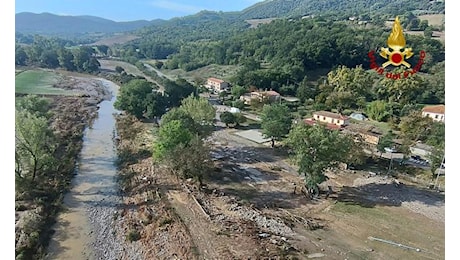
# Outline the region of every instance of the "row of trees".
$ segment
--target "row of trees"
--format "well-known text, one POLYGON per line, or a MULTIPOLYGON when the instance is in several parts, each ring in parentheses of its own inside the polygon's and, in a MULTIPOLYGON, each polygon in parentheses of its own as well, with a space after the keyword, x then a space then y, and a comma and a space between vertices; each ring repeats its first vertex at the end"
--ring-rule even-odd
POLYGON ((98 51, 108 51, 102 47, 97 49, 87 46, 80 46, 71 48, 67 47, 68 43, 56 38, 48 38, 36 35, 33 39, 33 43, 26 45, 20 44, 16 44, 15 51, 15 64, 21 66, 32 65, 47 68, 56 68, 60 67, 67 70, 73 71, 93 73, 99 71, 100 64, 94 55, 98 51))
POLYGON ((119 95, 114 105, 116 109, 124 110, 135 116, 139 119, 151 119, 161 117, 167 110, 167 109, 179 106, 184 98, 196 93, 196 88, 185 80, 181 79, 174 81, 164 79, 164 93, 157 91, 159 87, 155 84, 144 79, 133 78, 126 83, 122 85, 119 95))

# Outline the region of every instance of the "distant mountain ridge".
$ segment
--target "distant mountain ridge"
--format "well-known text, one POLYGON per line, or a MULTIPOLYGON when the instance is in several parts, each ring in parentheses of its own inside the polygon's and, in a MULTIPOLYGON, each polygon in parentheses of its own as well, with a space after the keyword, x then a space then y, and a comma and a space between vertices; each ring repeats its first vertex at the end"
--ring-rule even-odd
POLYGON ((235 12, 225 12, 201 11, 196 14, 183 17, 178 17, 167 20, 158 19, 150 21, 143 20, 124 22, 118 22, 94 16, 65 16, 48 13, 37 14, 28 12, 17 13, 15 17, 16 25, 16 32, 27 34, 58 35, 93 33, 112 33, 134 31, 146 27, 145 31, 159 31, 179 27, 180 31, 185 31, 178 26, 189 26, 198 30, 206 30, 202 26, 216 28, 215 23, 221 23, 222 27, 230 28, 234 25, 250 19, 273 18, 293 18, 308 15, 329 15, 346 17, 359 15, 384 14, 390 18, 411 11, 417 14, 434 13, 445 13, 445 0, 439 0, 352 0, 267 0, 257 3, 241 11, 235 12), (154 28, 164 24, 163 28, 154 28))
POLYGON ((111 33, 131 31, 147 26, 156 24, 160 24, 165 21, 160 19, 151 21, 141 20, 125 22, 118 22, 94 16, 88 16, 84 15, 80 16, 66 16, 47 13, 42 13, 38 14, 29 12, 24 12, 15 14, 15 28, 16 32, 49 35, 63 35, 87 33, 111 33))
POLYGON ((241 11, 241 17, 244 19, 256 19, 282 17, 297 17, 305 15, 313 15, 338 13, 360 15, 366 12, 367 14, 376 13, 382 13, 390 15, 398 15, 408 10, 429 13, 444 13, 445 9, 445 4, 444 0, 419 0, 415 1, 409 0, 325 0, 267 0, 255 4, 241 11))

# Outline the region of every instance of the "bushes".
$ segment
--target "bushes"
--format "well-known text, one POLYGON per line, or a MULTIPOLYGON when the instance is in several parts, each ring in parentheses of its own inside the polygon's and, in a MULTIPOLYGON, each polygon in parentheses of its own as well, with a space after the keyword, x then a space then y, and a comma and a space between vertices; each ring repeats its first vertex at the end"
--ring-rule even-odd
POLYGON ((139 240, 141 237, 140 232, 136 230, 130 230, 126 237, 128 241, 133 242, 139 240))

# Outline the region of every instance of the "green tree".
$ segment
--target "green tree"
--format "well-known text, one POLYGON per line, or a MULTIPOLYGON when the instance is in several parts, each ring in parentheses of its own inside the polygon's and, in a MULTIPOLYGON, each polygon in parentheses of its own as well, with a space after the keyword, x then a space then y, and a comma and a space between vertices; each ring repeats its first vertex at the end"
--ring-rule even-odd
POLYGON ((203 184, 203 180, 212 169, 213 165, 210 155, 210 147, 204 143, 202 139, 195 135, 188 143, 180 143, 169 153, 167 158, 164 159, 165 162, 176 176, 185 179, 192 178, 198 181, 199 187, 201 188, 203 184))
POLYGON ((200 97, 196 97, 193 95, 191 95, 183 100, 181 105, 180 105, 179 109, 183 111, 193 119, 195 123, 199 128, 198 134, 202 137, 207 136, 212 132, 213 125, 216 113, 215 109, 209 102, 206 98, 200 97))
POLYGON ((195 87, 184 79, 181 78, 175 81, 166 80, 164 84, 163 84, 165 88, 165 92, 168 97, 170 107, 178 107, 183 99, 189 96, 193 93, 196 94, 197 90, 195 87))
POLYGON ((73 60, 74 58, 74 56, 71 51, 67 49, 62 47, 63 48, 59 48, 57 52, 58 58, 59 66, 69 71, 74 71, 77 69, 75 65, 73 60))
POLYGON ((24 110, 20 111, 16 111, 15 122, 15 143, 16 165, 15 170, 17 179, 28 179, 33 183, 40 174, 48 169, 52 168, 54 164, 54 159, 53 154, 55 149, 54 145, 55 141, 54 135, 48 126, 47 119, 36 115, 24 110))
POLYGON ((161 117, 161 124, 165 124, 169 122, 174 120, 178 120, 182 122, 183 126, 193 133, 195 134, 199 134, 200 132, 200 128, 197 124, 189 114, 183 110, 178 108, 179 107, 176 107, 170 110, 161 117))
POLYGON ((433 120, 427 117, 422 116, 421 111, 413 111, 407 116, 402 117, 399 124, 400 136, 404 139, 408 140, 412 143, 419 141, 425 142, 428 138, 430 134, 430 130, 433 125, 433 120))
POLYGON ((310 99, 314 99, 317 93, 316 94, 316 89, 312 86, 310 86, 308 81, 307 77, 304 77, 304 78, 300 84, 296 91, 296 97, 299 98, 299 99, 302 104, 305 103, 306 100, 310 99))
POLYGON ((155 159, 162 160, 167 157, 181 144, 187 146, 190 141, 193 137, 193 133, 186 128, 181 121, 177 120, 173 120, 166 123, 162 123, 159 130, 157 140, 154 145, 154 150, 153 154, 155 159))
POLYGON ((243 100, 236 100, 232 102, 232 106, 241 110, 245 108, 245 105, 243 100))
POLYGON ((236 125, 239 126, 241 124, 246 122, 247 120, 247 118, 241 113, 234 113, 236 125))
POLYGON ((184 99, 180 105, 180 109, 184 110, 188 114, 197 122, 208 125, 212 124, 216 114, 216 110, 209 102, 206 98, 201 97, 197 97, 193 95, 191 95, 184 99))
POLYGON ((402 69, 397 69, 393 74, 398 74, 403 78, 395 80, 385 77, 379 82, 379 86, 376 91, 380 99, 384 99, 388 102, 393 102, 398 103, 402 106, 415 103, 417 98, 427 87, 427 81, 423 78, 417 74, 409 75, 406 79, 402 69))
POLYGON ((389 118, 390 114, 388 110, 387 103, 383 101, 379 100, 378 100, 371 102, 367 105, 366 110, 367 115, 372 119, 380 122, 385 121, 389 118))
POLYGON ((220 93, 218 95, 221 100, 221 101, 225 101, 225 97, 226 98, 228 94, 227 91, 223 90, 225 91, 218 92, 220 93))
POLYGON ((90 60, 95 51, 93 48, 87 46, 83 46, 73 50, 73 54, 74 58, 73 57, 73 62, 75 66, 78 71, 83 72, 90 70, 89 73, 98 64, 97 59, 93 58, 90 62, 90 60))
POLYGON ((25 52, 24 48, 20 45, 16 44, 15 49, 15 65, 25 66, 28 59, 27 53, 25 52))
POLYGON ((337 131, 331 131, 320 125, 311 126, 307 124, 298 124, 290 131, 285 143, 293 150, 293 160, 299 168, 298 173, 304 177, 306 187, 310 193, 318 194, 318 185, 328 179, 325 173, 326 169, 336 166, 338 162, 343 162, 350 158, 349 154, 350 150, 353 146, 353 139, 347 135, 342 135, 337 131))
POLYGON ((384 151, 385 153, 385 148, 391 148, 394 146, 394 142, 393 140, 395 137, 394 133, 390 130, 385 135, 380 138, 378 143, 377 145, 377 149, 381 154, 381 156, 384 151))
POLYGON ((146 109, 144 116, 147 118, 154 118, 162 116, 166 111, 167 105, 167 99, 162 93, 158 92, 151 92, 153 93, 148 93, 144 101, 146 109))
POLYGON ((445 124, 441 122, 433 122, 430 128, 430 131, 426 141, 427 144, 433 146, 443 146, 445 142, 445 124))
POLYGON ((50 106, 50 102, 48 98, 38 97, 40 96, 34 95, 27 95, 22 98, 17 100, 16 104, 16 108, 19 110, 26 111, 38 117, 42 117, 49 118, 51 117, 50 106))
POLYGON ((231 88, 231 94, 235 100, 239 98, 239 97, 244 95, 247 91, 247 89, 245 87, 241 86, 235 86, 231 88))
MULTIPOLYGON (((152 84, 146 80, 138 79, 134 79, 125 84, 121 87, 116 101, 114 104, 115 109, 123 110, 134 115, 139 119, 143 117, 147 109, 146 102, 146 97, 153 92, 152 84)), ((151 95, 150 98, 154 98, 151 95)))
POLYGON ((228 111, 225 111, 220 114, 220 119, 227 127, 231 124, 235 124, 236 122, 236 118, 234 114, 228 111))
POLYGON ((264 105, 261 116, 262 122, 261 121, 262 134, 267 138, 271 138, 271 143, 272 149, 275 145, 275 141, 279 141, 283 138, 288 134, 291 127, 292 122, 291 115, 289 111, 288 107, 283 104, 277 104, 268 105, 264 105))

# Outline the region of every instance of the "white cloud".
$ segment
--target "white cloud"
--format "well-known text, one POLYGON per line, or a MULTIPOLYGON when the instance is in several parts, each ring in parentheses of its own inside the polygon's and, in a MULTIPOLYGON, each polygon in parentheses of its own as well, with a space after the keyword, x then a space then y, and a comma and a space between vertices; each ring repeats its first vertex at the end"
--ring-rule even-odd
POLYGON ((151 2, 151 5, 157 7, 174 11, 185 13, 196 13, 202 10, 207 9, 197 6, 184 4, 172 2, 173 1, 157 0, 159 1, 155 1, 151 2))

